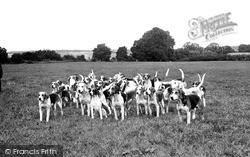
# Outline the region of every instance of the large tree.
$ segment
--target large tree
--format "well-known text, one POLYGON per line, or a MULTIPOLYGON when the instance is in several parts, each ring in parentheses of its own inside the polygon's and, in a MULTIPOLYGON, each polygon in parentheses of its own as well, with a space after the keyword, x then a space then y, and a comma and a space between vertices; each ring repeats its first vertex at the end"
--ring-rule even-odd
POLYGON ((187 42, 183 45, 183 49, 184 49, 192 53, 193 52, 198 53, 202 53, 203 49, 204 48, 199 45, 200 44, 195 43, 187 42))
POLYGON ((240 44, 242 45, 239 45, 238 51, 241 52, 250 52, 250 45, 244 44, 240 44))
POLYGON ((111 53, 111 49, 104 44, 98 44, 96 48, 94 48, 93 53, 92 60, 95 61, 110 61, 111 53))
POLYGON ((227 45, 225 46, 220 47, 222 48, 222 52, 221 53, 223 54, 232 53, 236 51, 230 46, 227 45))
POLYGON ((135 41, 132 47, 131 46, 132 56, 133 58, 140 61, 162 61, 171 60, 173 56, 174 49, 173 48, 175 44, 175 43, 174 39, 170 36, 170 33, 159 28, 156 27, 149 31, 145 32, 141 39, 135 41))
POLYGON ((127 53, 128 53, 127 50, 127 49, 124 45, 123 47, 119 47, 116 53, 116 60, 119 61, 128 61, 129 59, 129 57, 127 53))
POLYGON ((210 44, 203 50, 208 51, 209 51, 213 52, 217 54, 221 54, 222 53, 222 49, 218 43, 212 43, 210 44))
POLYGON ((0 47, 0 63, 7 63, 8 61, 8 57, 7 50, 4 48, 0 47))

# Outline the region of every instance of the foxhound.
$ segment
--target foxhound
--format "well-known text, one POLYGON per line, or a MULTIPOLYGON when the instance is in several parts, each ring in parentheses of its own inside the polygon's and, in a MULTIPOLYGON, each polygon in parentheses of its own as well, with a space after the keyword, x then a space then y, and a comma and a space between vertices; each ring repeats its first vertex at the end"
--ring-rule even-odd
POLYGON ((137 114, 139 117, 139 105, 143 105, 145 109, 145 114, 148 115, 148 106, 147 101, 146 88, 144 86, 140 85, 137 87, 136 96, 136 100, 137 114))
POLYGON ((196 109, 197 108, 201 109, 202 115, 201 114, 202 120, 204 119, 203 112, 203 105, 200 105, 200 98, 199 96, 195 94, 185 95, 184 91, 180 89, 173 89, 173 90, 170 96, 171 100, 177 100, 178 102, 177 107, 178 115, 181 122, 182 120, 182 118, 180 114, 180 110, 185 110, 187 115, 187 124, 190 124, 191 120, 191 114, 193 111, 192 119, 195 119, 196 117, 195 113, 196 109))
POLYGON ((78 107, 79 104, 77 103, 80 103, 82 114, 83 115, 84 115, 84 111, 87 105, 87 113, 89 117, 90 115, 90 106, 91 100, 90 89, 88 89, 85 83, 79 83, 78 86, 77 91, 75 92, 77 92, 76 96, 79 101, 76 102, 78 107))
POLYGON ((90 104, 88 110, 88 115, 90 110, 91 116, 91 118, 94 119, 94 110, 97 110, 99 112, 100 118, 100 119, 104 119, 103 118, 104 115, 107 119, 107 114, 105 109, 102 107, 108 108, 109 110, 109 112, 111 112, 109 106, 105 106, 108 104, 104 104, 102 98, 101 94, 102 94, 99 90, 95 89, 90 89, 90 90, 89 94, 90 92, 91 99, 90 104))
POLYGON ((50 109, 53 105, 54 107, 54 114, 56 111, 56 105, 58 105, 60 107, 61 111, 61 115, 63 115, 62 104, 62 100, 60 96, 56 93, 47 94, 46 92, 39 92, 39 96, 38 99, 39 103, 39 107, 40 121, 42 121, 43 117, 42 107, 45 107, 47 112, 46 121, 47 122, 49 121, 50 113, 50 109))
MULTIPOLYGON (((200 86, 200 92, 199 93, 201 94, 199 94, 203 102, 204 108, 206 105, 205 95, 206 93, 206 88, 204 86, 200 86)), ((193 87, 196 87, 200 85, 202 81, 201 77, 198 73, 198 77, 199 81, 198 82, 194 82, 193 85, 193 87)))
POLYGON ((147 101, 148 105, 149 114, 152 115, 152 112, 150 104, 151 106, 152 104, 155 105, 156 109, 156 116, 159 117, 159 105, 157 101, 157 97, 155 89, 152 87, 150 88, 148 88, 146 92, 146 93, 148 97, 148 103, 147 101))
POLYGON ((76 84, 79 82, 83 82, 84 81, 84 77, 80 74, 74 74, 76 75, 72 75, 68 78, 70 89, 71 90, 75 91, 76 87, 76 84), (81 81, 80 79, 81 76, 81 81))
POLYGON ((53 81, 51 86, 52 88, 52 93, 56 93, 59 89, 60 86, 62 86, 66 85, 61 82, 63 81, 58 80, 54 82, 53 81))
POLYGON ((205 72, 202 77, 201 81, 198 86, 193 87, 189 88, 184 88, 186 87, 179 88, 182 89, 185 94, 186 95, 195 94, 199 96, 199 98, 203 100, 203 104, 205 108, 206 104, 205 97, 205 89, 206 88, 202 87, 203 82, 204 84, 204 79, 206 74, 205 72))
POLYGON ((113 109, 115 119, 118 120, 116 109, 116 106, 120 107, 121 111, 121 119, 123 122, 125 115, 125 102, 124 95, 122 95, 121 90, 118 84, 116 84, 110 88, 110 93, 111 105, 112 111, 113 109))

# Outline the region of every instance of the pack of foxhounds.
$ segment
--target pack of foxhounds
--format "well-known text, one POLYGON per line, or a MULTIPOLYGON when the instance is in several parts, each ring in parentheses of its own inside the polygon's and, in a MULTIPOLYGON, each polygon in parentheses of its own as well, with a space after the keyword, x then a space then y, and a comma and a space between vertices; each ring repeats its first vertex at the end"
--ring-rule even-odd
MULTIPOLYGON (((137 75, 132 78, 128 78, 122 73, 115 74, 113 77, 100 76, 98 79, 92 70, 87 77, 80 74, 75 74, 69 77, 67 84, 66 84, 59 80, 52 82, 52 93, 44 92, 39 92, 39 105, 40 121, 43 121, 43 113, 42 108, 45 108, 47 113, 46 120, 48 123, 50 115, 50 110, 54 105, 54 113, 56 110, 56 106, 58 105, 63 116, 63 108, 68 105, 69 106, 75 105, 77 108, 81 107, 81 114, 89 116, 93 119, 94 118, 94 114, 99 113, 100 119, 107 118, 108 116, 113 117, 117 120, 120 116, 122 121, 128 116, 128 112, 132 107, 136 108, 136 115, 144 114, 158 117, 169 112, 169 104, 170 102, 175 104, 180 121, 182 121, 181 110, 186 112, 187 120, 187 124, 190 124, 191 120, 197 118, 195 113, 197 109, 201 111, 201 119, 204 120, 203 111, 206 106, 205 96, 206 90, 203 84, 206 73, 201 76, 198 73, 198 81, 195 81, 189 89, 185 80, 185 79, 183 70, 179 69, 181 73, 182 78, 169 81, 164 81, 158 78, 158 72, 156 71, 155 76, 151 77, 148 73, 137 73, 137 75), (156 112, 156 114, 152 114, 152 110, 156 112), (121 108, 118 111, 117 108, 121 108)), ((166 78, 169 73, 169 68, 166 73, 166 78)))

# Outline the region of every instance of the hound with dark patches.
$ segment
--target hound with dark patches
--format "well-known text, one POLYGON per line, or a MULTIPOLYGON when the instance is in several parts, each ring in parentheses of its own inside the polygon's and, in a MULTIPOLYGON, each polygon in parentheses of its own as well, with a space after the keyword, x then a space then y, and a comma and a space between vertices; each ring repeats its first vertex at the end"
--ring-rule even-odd
POLYGON ((199 96, 195 94, 185 95, 184 91, 180 89, 173 89, 172 94, 171 92, 170 99, 173 100, 177 100, 178 102, 177 107, 178 115, 181 122, 182 120, 182 118, 180 114, 180 110, 185 110, 187 114, 187 124, 190 124, 191 120, 191 114, 193 111, 192 119, 195 119, 196 117, 195 112, 197 108, 201 109, 202 116, 201 114, 202 120, 204 119, 203 112, 204 106, 200 104, 200 100, 201 100, 199 96))
POLYGON ((46 121, 47 123, 49 120, 50 113, 50 109, 53 105, 54 107, 54 114, 56 111, 56 105, 58 105, 60 107, 61 111, 61 115, 63 115, 62 104, 62 100, 60 96, 56 93, 47 94, 46 92, 39 92, 39 98, 38 96, 39 104, 39 109, 40 117, 40 121, 42 121, 43 117, 42 107, 45 107, 47 112, 46 121))
POLYGON ((120 84, 116 84, 118 83, 114 84, 110 89, 110 93, 111 105, 112 111, 113 109, 115 119, 118 120, 116 108, 116 106, 120 107, 121 111, 121 120, 123 121, 125 117, 125 101, 124 96, 121 91, 120 84))
POLYGON ((146 88, 142 85, 138 85, 136 93, 136 102, 137 112, 137 116, 139 116, 139 109, 140 105, 143 105, 145 109, 145 114, 148 115, 148 107, 147 100, 147 96, 145 92, 146 92, 146 88))
MULTIPOLYGON (((201 99, 202 99, 204 107, 206 107, 206 102, 205 98, 206 92, 206 88, 204 86, 200 86, 200 93, 199 91, 200 95, 201 99)), ((193 84, 193 87, 198 87, 202 82, 201 76, 198 74, 199 81, 195 81, 193 84)))
POLYGON ((148 106, 149 114, 152 115, 151 105, 153 105, 151 104, 155 105, 156 109, 156 116, 159 117, 159 105, 157 101, 157 97, 155 89, 152 87, 150 88, 148 88, 146 92, 146 93, 148 97, 148 106))

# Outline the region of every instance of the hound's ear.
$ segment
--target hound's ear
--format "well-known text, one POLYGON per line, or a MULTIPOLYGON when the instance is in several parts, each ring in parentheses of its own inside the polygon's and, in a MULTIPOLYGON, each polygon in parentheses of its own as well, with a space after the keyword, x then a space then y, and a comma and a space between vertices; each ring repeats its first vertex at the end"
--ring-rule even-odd
POLYGON ((179 90, 179 93, 180 99, 184 99, 185 98, 185 94, 183 90, 179 90))
POLYGON ((167 77, 169 73, 169 68, 168 68, 166 73, 165 76, 167 77))
POLYGON ((79 76, 76 75, 76 81, 79 81, 80 77, 79 79, 79 76))
POLYGON ((70 81, 71 77, 70 77, 66 80, 70 81))
POLYGON ((158 71, 156 71, 155 76, 156 78, 158 75, 158 71))
POLYGON ((62 81, 59 80, 58 83, 60 86, 62 83, 62 81))
POLYGON ((170 87, 167 88, 168 92, 168 93, 172 93, 172 88, 170 87))
POLYGON ((198 82, 201 82, 201 78, 200 74, 196 74, 198 75, 198 82))
POLYGON ((49 97, 49 96, 46 92, 44 95, 45 100, 46 99, 50 98, 49 97))
POLYGON ((155 88, 152 88, 152 93, 155 93, 156 92, 155 88))

